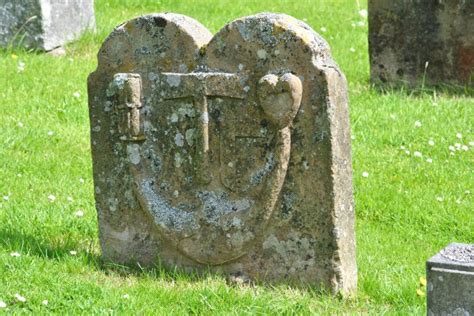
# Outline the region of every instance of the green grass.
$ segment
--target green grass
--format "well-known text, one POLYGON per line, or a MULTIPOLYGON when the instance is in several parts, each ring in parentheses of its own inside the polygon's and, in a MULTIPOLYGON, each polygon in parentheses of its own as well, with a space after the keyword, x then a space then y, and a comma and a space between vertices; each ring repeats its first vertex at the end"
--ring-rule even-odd
MULTIPOLYGON (((425 297, 416 295, 420 278, 425 272, 425 260, 451 241, 474 242, 474 184, 473 179, 474 147, 450 154, 449 145, 474 141, 474 104, 471 91, 462 95, 430 90, 411 93, 404 91, 377 92, 368 84, 367 22, 359 16, 357 1, 304 0, 300 1, 252 0, 232 4, 228 1, 205 1, 100 0, 96 4, 98 30, 67 46, 67 55, 59 58, 16 50, 0 51, 0 197, 9 196, 0 201, 0 300, 8 304, 1 312, 28 313, 181 314, 186 313, 209 314, 420 314, 425 314, 425 297), (308 290, 299 290, 286 287, 227 285, 223 278, 216 276, 189 276, 156 268, 148 270, 106 266, 100 262, 96 214, 93 197, 86 85, 86 76, 96 68, 96 55, 101 43, 114 27, 125 20, 145 13, 166 11, 182 13, 194 17, 214 32, 234 18, 262 11, 283 12, 307 21, 317 32, 324 26, 328 31, 320 32, 330 43, 334 57, 348 78, 350 95, 355 193, 357 218, 357 257, 359 269, 359 286, 356 298, 343 300, 308 290), (15 299, 16 292, 28 300, 22 304, 15 299), (83 218, 74 215, 80 208, 86 213, 83 218), (18 71, 19 62, 26 64, 23 72, 18 71), (414 151, 422 152, 423 158, 413 156, 414 151), (49 194, 57 197, 53 203, 48 200, 49 194), (20 252, 20 257, 11 256, 11 252, 20 252), (421 121, 421 127, 415 128, 415 121, 421 121), (456 138, 456 133, 462 133, 462 139, 456 138), (364 21, 364 26, 358 26, 357 21, 364 21), (411 152, 408 156, 400 146, 411 152), (427 144, 432 138, 434 146, 427 144)), ((362 9, 367 3, 361 0, 362 9)))

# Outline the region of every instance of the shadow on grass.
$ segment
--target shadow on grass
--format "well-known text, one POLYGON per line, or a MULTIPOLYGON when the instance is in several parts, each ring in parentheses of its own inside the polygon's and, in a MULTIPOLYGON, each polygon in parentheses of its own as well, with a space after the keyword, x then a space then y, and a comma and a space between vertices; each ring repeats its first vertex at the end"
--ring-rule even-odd
MULTIPOLYGON (((39 237, 36 235, 25 233, 18 230, 10 229, 0 229, 0 245, 2 245, 6 248, 10 248, 15 251, 20 251, 26 254, 50 260, 60 260, 66 257, 71 257, 71 251, 78 251, 78 249, 84 249, 84 246, 72 238, 67 238, 56 241, 52 239, 48 240, 47 237, 39 237)), ((95 253, 93 242, 91 241, 85 250, 84 255, 88 262, 98 267, 100 266, 100 256, 95 253)))
POLYGON ((221 282, 231 288, 238 289, 243 287, 256 289, 261 288, 278 291, 285 290, 296 290, 302 293, 306 293, 312 297, 316 297, 339 301, 347 300, 349 302, 357 298, 353 295, 344 296, 341 292, 333 293, 323 287, 308 283, 297 283, 283 280, 279 282, 257 281, 252 280, 240 274, 227 275, 221 272, 213 271, 211 266, 191 270, 178 267, 172 267, 166 266, 158 262, 152 266, 143 267, 139 264, 130 264, 124 265, 101 261, 100 268, 107 274, 115 274, 124 277, 134 276, 135 277, 147 277, 167 282, 174 282, 178 281, 194 283, 206 283, 210 280, 221 282))
POLYGON ((87 249, 76 240, 72 238, 61 239, 61 242, 56 242, 52 239, 48 240, 47 237, 39 237, 35 235, 24 233, 18 230, 6 229, 0 229, 0 245, 7 249, 9 248, 13 251, 18 251, 29 256, 36 256, 46 260, 57 261, 61 261, 66 258, 71 258, 71 250, 78 250, 77 258, 82 258, 88 266, 92 269, 100 271, 107 275, 125 277, 149 278, 169 282, 184 281, 182 282, 199 283, 207 282, 210 280, 221 281, 231 287, 239 287, 246 286, 254 288, 260 287, 264 287, 271 290, 288 289, 297 289, 312 296, 327 297, 338 300, 344 298, 339 293, 332 295, 327 291, 321 287, 310 284, 291 284, 287 282, 274 283, 250 281, 241 275, 237 275, 227 276, 223 274, 212 271, 212 267, 203 267, 197 270, 192 270, 175 267, 168 267, 158 262, 151 266, 143 266, 138 263, 132 263, 124 265, 103 260, 95 249, 93 240, 87 249))
POLYGON ((85 259, 90 267, 97 270, 101 270, 106 274, 116 274, 124 277, 132 275, 138 277, 144 276, 158 278, 171 281, 181 279, 193 282, 200 282, 208 279, 211 273, 207 271, 197 272, 190 272, 183 269, 175 268, 166 268, 158 262, 157 264, 145 267, 137 263, 131 263, 126 265, 118 264, 108 261, 103 260, 97 252, 93 240, 85 250, 84 244, 80 244, 75 238, 61 238, 61 241, 56 241, 52 238, 48 239, 49 236, 41 237, 37 235, 22 232, 19 230, 2 228, 0 231, 0 246, 6 249, 10 248, 12 252, 18 252, 48 260, 62 261, 62 259, 71 257, 71 251, 77 251, 77 256, 85 259))

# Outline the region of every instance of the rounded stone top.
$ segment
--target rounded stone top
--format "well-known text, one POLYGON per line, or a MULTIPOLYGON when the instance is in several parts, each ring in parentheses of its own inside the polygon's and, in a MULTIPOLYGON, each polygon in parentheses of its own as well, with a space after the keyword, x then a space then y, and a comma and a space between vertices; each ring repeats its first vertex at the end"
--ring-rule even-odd
POLYGON ((441 256, 449 260, 462 263, 474 263, 474 245, 466 245, 454 244, 456 245, 451 245, 447 247, 440 252, 441 256))
POLYGON ((98 54, 98 65, 97 72, 109 74, 131 72, 138 73, 152 70, 164 72, 168 71, 181 72, 180 68, 193 69, 202 46, 207 44, 212 38, 210 31, 194 19, 180 14, 168 13, 156 13, 138 17, 123 23, 116 27, 103 43, 98 54))

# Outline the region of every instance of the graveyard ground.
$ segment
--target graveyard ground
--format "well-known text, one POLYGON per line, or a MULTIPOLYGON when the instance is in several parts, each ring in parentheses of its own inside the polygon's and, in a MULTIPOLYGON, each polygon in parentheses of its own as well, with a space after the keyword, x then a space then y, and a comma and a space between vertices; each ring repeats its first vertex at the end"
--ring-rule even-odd
POLYGON ((425 296, 423 281, 426 260, 451 241, 474 242, 474 174, 474 92, 421 89, 415 92, 397 91, 381 93, 371 88, 368 82, 367 20, 359 11, 366 8, 366 1, 310 0, 293 1, 253 0, 239 2, 202 0, 190 1, 162 0, 96 0, 97 32, 67 46, 67 55, 59 58, 16 50, 0 51, 0 235, 0 311, 71 314, 86 313, 180 314, 185 313, 209 314, 351 314, 355 313, 384 314, 425 314, 425 296), (334 57, 346 75, 349 83, 353 149, 354 182, 357 218, 357 258, 359 270, 359 287, 357 296, 344 300, 313 291, 283 287, 227 285, 223 278, 214 276, 192 277, 160 269, 134 269, 101 264, 92 182, 86 83, 87 76, 96 67, 96 55, 101 43, 113 27, 130 18, 146 13, 165 11, 179 12, 194 17, 214 32, 234 18, 262 11, 284 12, 306 21, 330 43, 334 57))

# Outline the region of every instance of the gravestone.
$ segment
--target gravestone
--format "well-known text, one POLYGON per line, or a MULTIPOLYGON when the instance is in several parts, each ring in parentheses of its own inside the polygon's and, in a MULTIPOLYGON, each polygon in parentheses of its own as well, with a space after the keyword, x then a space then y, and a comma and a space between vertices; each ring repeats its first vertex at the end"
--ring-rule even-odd
POLYGON ((474 86, 474 31, 474 1, 444 1, 422 0, 369 0, 368 6, 369 18, 369 47, 371 79, 374 84, 391 86, 404 85, 415 87, 425 84, 448 84, 474 86))
POLYGON ((466 244, 452 243, 442 250, 432 258, 427 261, 427 310, 429 316, 442 315, 465 316, 470 315, 474 315, 474 244, 466 244))
POLYGON ((356 273, 350 135, 346 79, 331 57, 328 44, 306 24, 287 15, 263 14, 241 18, 226 25, 214 36, 197 21, 182 15, 166 13, 143 16, 122 24, 110 34, 98 53, 98 69, 89 76, 88 86, 96 205, 99 215, 100 237, 104 259, 116 262, 150 264, 160 261, 165 266, 195 271, 208 270, 234 278, 301 285, 323 286, 336 292, 349 293, 356 289, 356 273))
POLYGON ((17 46, 23 46, 30 49, 36 49, 49 51, 62 46, 68 42, 78 38, 84 31, 95 27, 94 6, 94 0, 0 0, 0 47, 6 47, 10 45, 17 46))

